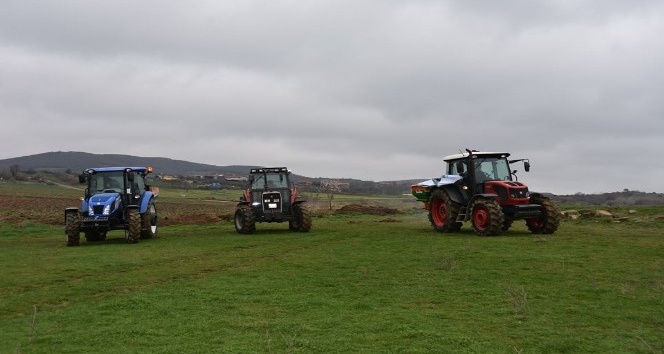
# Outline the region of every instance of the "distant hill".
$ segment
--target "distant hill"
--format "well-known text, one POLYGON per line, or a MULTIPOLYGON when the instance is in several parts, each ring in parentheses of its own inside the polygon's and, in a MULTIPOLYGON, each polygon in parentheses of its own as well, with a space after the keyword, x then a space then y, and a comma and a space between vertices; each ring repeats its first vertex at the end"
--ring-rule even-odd
POLYGON ((96 154, 81 152, 50 152, 33 155, 0 160, 0 170, 9 170, 11 166, 18 166, 20 170, 41 170, 64 171, 69 170, 78 172, 90 167, 133 166, 152 166, 157 174, 187 175, 221 173, 226 174, 246 175, 252 166, 233 165, 229 166, 220 166, 197 163, 160 157, 143 157, 115 154, 96 154))
MULTIPOLYGON (((157 175, 194 176, 198 175, 221 174, 228 176, 245 176, 253 166, 245 165, 218 166, 160 157, 143 157, 115 154, 96 154, 81 152, 66 152, 58 151, 0 160, 0 176, 7 175, 12 168, 17 166, 20 171, 43 171, 66 172, 77 174, 90 167, 125 166, 153 166, 157 175)), ((294 181, 306 181, 312 190, 324 190, 329 187, 333 189, 338 188, 339 192, 344 192, 374 195, 379 194, 396 195, 409 194, 411 185, 426 179, 376 182, 341 178, 343 179, 312 178, 293 174, 294 181)), ((551 195, 557 202, 567 204, 612 205, 664 205, 664 194, 625 190, 618 192, 595 194, 551 195)))

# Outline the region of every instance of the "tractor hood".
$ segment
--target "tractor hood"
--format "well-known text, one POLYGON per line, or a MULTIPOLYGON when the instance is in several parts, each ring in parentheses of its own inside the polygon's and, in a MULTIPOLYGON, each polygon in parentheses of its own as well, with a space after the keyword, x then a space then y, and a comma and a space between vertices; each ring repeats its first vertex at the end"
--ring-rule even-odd
POLYGON ((101 193, 92 196, 89 201, 90 205, 106 205, 114 201, 119 197, 119 193, 101 193))
POLYGON ((119 209, 122 199, 119 193, 102 193, 91 196, 88 202, 88 215, 97 217, 98 216, 104 216, 106 217, 110 215, 115 211, 119 209))

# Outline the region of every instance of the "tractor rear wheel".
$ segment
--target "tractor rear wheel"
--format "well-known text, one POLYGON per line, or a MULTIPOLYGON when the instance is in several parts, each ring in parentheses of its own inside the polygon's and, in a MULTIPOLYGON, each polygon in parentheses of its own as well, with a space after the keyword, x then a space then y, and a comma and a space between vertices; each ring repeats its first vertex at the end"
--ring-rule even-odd
POLYGON ((526 220, 526 224, 531 233, 536 234, 553 234, 557 229, 561 221, 561 214, 554 202, 550 198, 538 196, 531 198, 531 203, 542 205, 542 216, 535 218, 526 220))
POLYGON ((470 208, 471 212, 471 219, 473 228, 477 234, 484 236, 494 236, 500 234, 503 228, 504 219, 504 215, 500 206, 495 200, 481 198, 474 201, 470 208))
POLYGON ((246 204, 242 204, 237 207, 234 218, 234 222, 236 231, 241 234, 252 234, 255 230, 255 220, 253 212, 251 206, 246 204))
POLYGON ((145 239, 151 239, 157 236, 157 230, 158 216, 156 207, 153 201, 150 201, 147 211, 141 215, 141 221, 142 227, 141 234, 140 238, 145 239))
POLYGON ((455 232, 460 230, 462 223, 456 221, 461 206, 457 203, 452 201, 447 192, 441 189, 437 189, 432 192, 429 201, 429 220, 435 231, 442 232, 455 232))
POLYGON ((289 229, 293 231, 303 232, 307 232, 311 229, 312 223, 311 215, 310 211, 304 202, 294 204, 292 208, 295 219, 289 222, 289 229))
POLYGON ((141 233, 141 217, 138 208, 131 208, 127 210, 127 215, 128 229, 126 233, 126 243, 138 243, 140 239, 141 233))
POLYGON ((65 233, 67 237, 67 246, 78 246, 80 243, 80 216, 78 211, 67 211, 65 215, 65 233))

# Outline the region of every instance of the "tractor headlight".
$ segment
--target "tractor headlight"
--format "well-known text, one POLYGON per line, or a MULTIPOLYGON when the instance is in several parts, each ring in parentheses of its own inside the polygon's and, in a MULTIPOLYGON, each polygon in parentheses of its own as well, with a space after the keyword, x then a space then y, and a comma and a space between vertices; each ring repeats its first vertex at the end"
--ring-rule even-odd
POLYGON ((109 204, 110 205, 106 205, 103 210, 103 215, 109 215, 110 213, 111 205, 109 204))
POLYGON ((92 216, 93 214, 94 216, 94 211, 92 205, 88 205, 88 215, 92 216))

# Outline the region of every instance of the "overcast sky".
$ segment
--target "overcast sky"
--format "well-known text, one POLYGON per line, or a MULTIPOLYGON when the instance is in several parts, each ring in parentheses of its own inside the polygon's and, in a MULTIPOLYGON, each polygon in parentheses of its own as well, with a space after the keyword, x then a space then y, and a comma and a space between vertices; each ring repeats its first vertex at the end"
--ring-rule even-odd
POLYGON ((519 176, 533 190, 562 194, 622 191, 624 189, 664 193, 664 1, 630 0, 485 1, 385 0, 258 1, 244 0, 168 1, 119 0, 107 1, 74 0, 70 1, 1 0, 0 9, 0 160, 52 151, 70 151, 164 157, 217 165, 287 165, 293 172, 311 177, 352 178, 378 181, 438 177, 444 169, 443 157, 465 148, 511 152, 514 158, 530 158, 532 170, 519 176))

